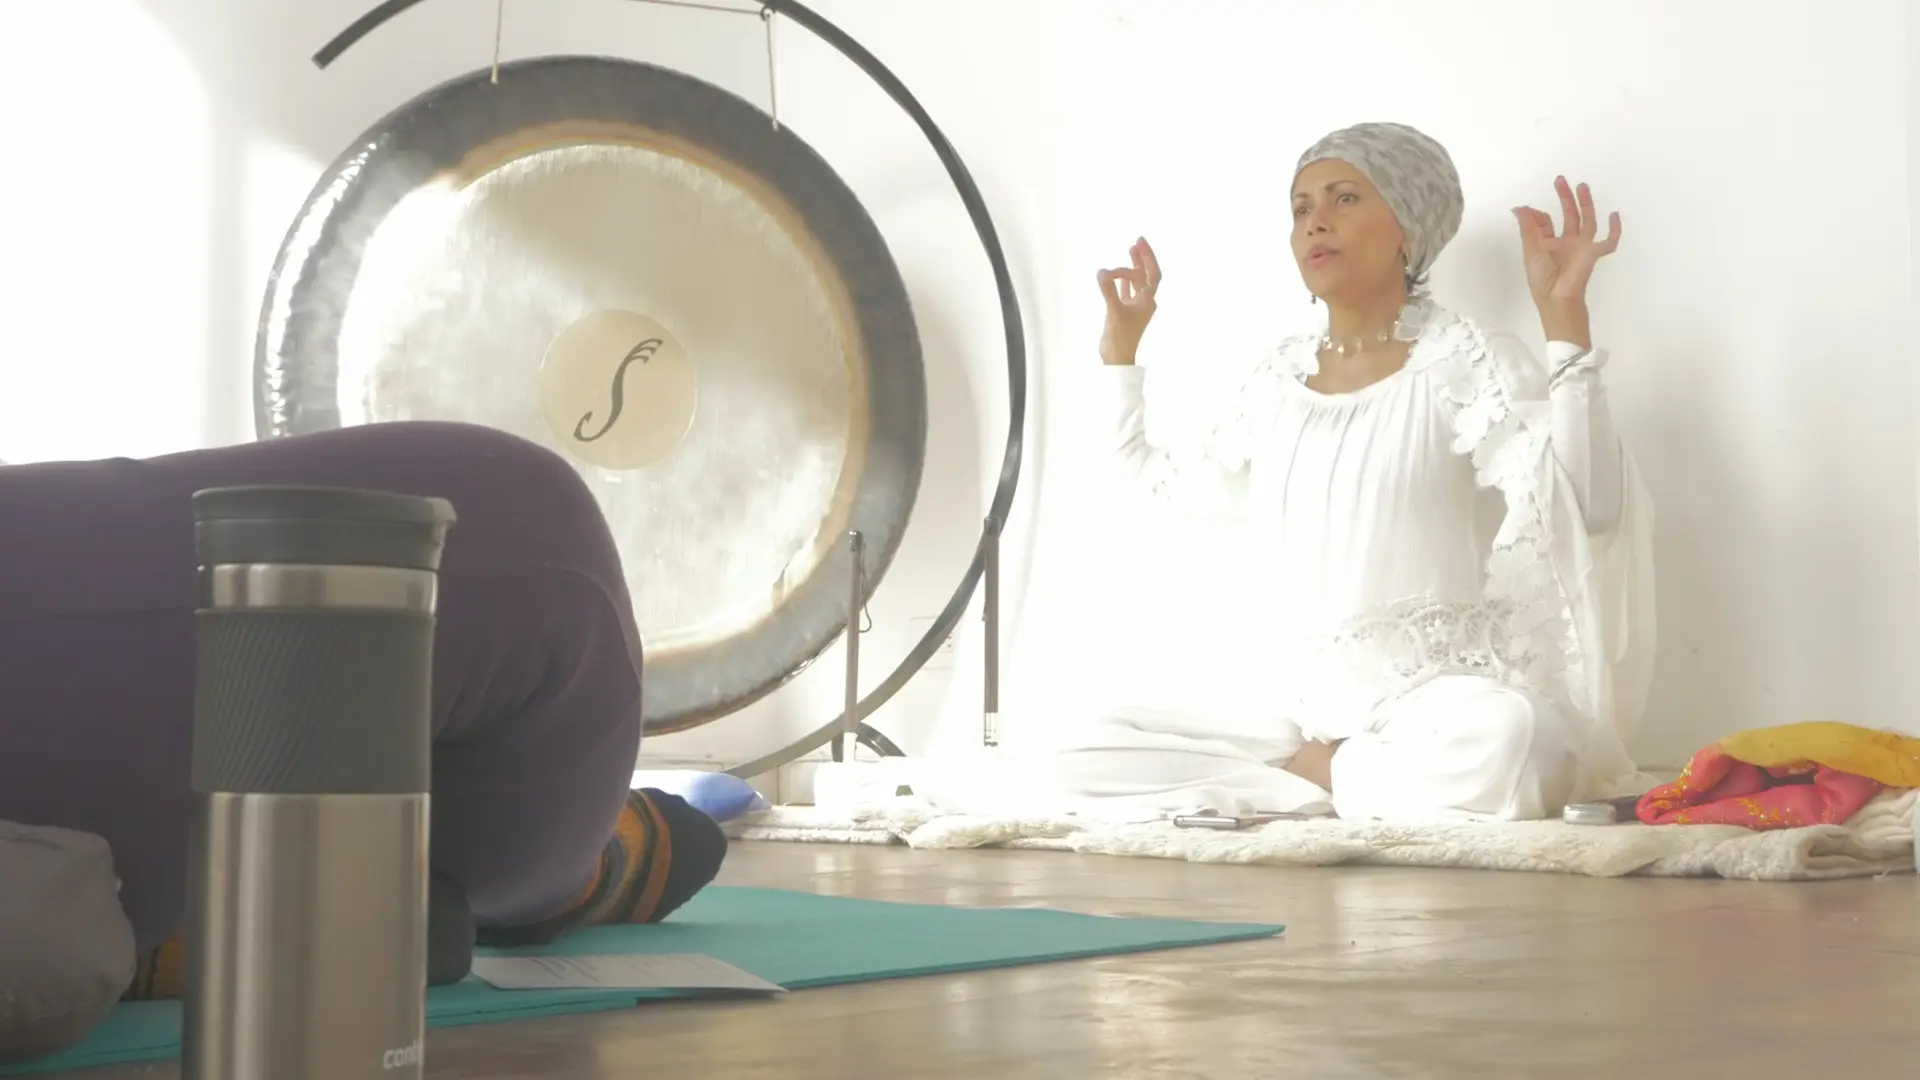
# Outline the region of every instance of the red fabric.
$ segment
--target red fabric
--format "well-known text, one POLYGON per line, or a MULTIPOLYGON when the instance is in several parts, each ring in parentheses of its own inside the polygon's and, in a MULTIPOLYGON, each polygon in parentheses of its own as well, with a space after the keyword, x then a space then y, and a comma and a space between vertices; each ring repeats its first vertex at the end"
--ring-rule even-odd
POLYGON ((1651 790, 1638 801, 1635 815, 1645 824, 1729 824, 1764 830, 1844 823, 1884 788, 1881 782, 1812 764, 1767 769, 1736 761, 1714 745, 1699 752, 1678 780, 1651 790))

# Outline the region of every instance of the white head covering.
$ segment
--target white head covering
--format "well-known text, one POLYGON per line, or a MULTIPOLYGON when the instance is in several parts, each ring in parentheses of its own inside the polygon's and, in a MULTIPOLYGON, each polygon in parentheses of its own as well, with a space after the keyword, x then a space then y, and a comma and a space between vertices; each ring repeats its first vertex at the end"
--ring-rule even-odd
POLYGON ((1337 159, 1356 167, 1380 192, 1406 235, 1409 293, 1416 298, 1426 293, 1426 277, 1434 261, 1459 230, 1463 217, 1464 199, 1459 177, 1447 151, 1436 140, 1409 126, 1392 123, 1364 123, 1329 134, 1314 144, 1299 160, 1295 175, 1318 160, 1337 159))

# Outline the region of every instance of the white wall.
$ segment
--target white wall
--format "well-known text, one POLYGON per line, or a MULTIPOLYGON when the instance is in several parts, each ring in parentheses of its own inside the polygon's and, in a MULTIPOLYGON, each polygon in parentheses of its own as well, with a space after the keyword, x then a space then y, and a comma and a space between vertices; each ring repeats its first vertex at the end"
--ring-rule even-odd
MULTIPOLYGON (((1234 556, 1219 537, 1089 511, 1073 411, 1099 317, 1090 275, 1141 231, 1153 237, 1171 272, 1152 360, 1208 369, 1291 330, 1308 311, 1284 253, 1284 189, 1297 150, 1328 128, 1366 118, 1400 118, 1428 128, 1452 148, 1469 188, 1469 221, 1436 275, 1442 299, 1493 322, 1528 331, 1507 205, 1546 199, 1556 170, 1587 179, 1629 222, 1623 253, 1603 269, 1593 297, 1618 413, 1658 498, 1664 649, 1643 758, 1668 763, 1732 728, 1822 716, 1920 729, 1914 647, 1920 630, 1908 229, 1886 225, 1920 195, 1908 156, 1908 77, 1918 68, 1898 0, 1849 0, 1847 21, 1806 0, 1477 0, 1472 6, 1369 0, 1332 5, 1276 0, 818 0, 817 5, 896 69, 948 131, 987 194, 1020 280, 1035 364, 1033 470, 1008 545, 1014 693, 1114 660, 1137 685, 1196 692, 1226 680, 1196 644, 1233 616, 1192 597, 1231 594, 1234 556)), ((262 280, 286 225, 321 167, 377 116, 437 82, 488 62, 492 5, 444 0, 414 10, 323 75, 304 59, 368 0, 68 0, 35 8, 34 29, 0 42, 0 110, 16 153, 1 181, 0 460, 152 453, 250 438, 250 355, 262 280)), ((965 564, 999 453, 1005 394, 991 279, 941 171, 905 120, 853 69, 789 26, 779 43, 782 114, 842 172, 887 232, 920 314, 934 392, 932 463, 907 547, 875 602, 868 671, 876 681, 911 644, 912 617, 932 614, 965 564)), ((663 63, 761 100, 765 65, 757 20, 601 0, 508 0, 505 55, 606 52, 663 63)), ((651 747, 657 753, 738 760, 819 723, 838 706, 837 652, 784 692, 749 712, 651 747)), ((950 739, 973 737, 976 640, 948 690, 945 671, 922 678, 881 723, 909 745, 923 745, 944 702, 950 739)))
MULTIPOLYGON (((1909 6, 1905 14, 1905 73, 1907 193, 1909 252, 1910 312, 1920 313, 1920 11, 1909 6)), ((1913 362, 1912 377, 1915 416, 1920 418, 1920 362, 1913 362)), ((1910 357, 1920 361, 1920 343, 1914 343, 1912 335, 1908 335, 1910 357)), ((1915 473, 1920 479, 1920 468, 1915 473)))

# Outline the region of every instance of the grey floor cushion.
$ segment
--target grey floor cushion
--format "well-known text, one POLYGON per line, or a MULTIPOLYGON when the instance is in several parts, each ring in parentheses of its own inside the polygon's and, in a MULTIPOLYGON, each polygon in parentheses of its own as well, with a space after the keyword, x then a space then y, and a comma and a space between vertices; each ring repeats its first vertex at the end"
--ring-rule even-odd
POLYGON ((65 1049, 80 1041, 114 1006, 131 981, 137 964, 132 929, 121 907, 110 849, 104 839, 88 833, 0 822, 0 1063, 13 1063, 65 1049))

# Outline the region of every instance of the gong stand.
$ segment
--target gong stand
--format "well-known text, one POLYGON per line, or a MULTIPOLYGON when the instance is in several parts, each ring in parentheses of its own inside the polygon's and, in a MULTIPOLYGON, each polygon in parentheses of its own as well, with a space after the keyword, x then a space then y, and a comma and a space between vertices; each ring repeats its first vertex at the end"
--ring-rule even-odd
MULTIPOLYGON (((955 148, 899 78, 849 34, 797 0, 765 0, 752 9, 691 0, 633 0, 639 2, 758 17, 768 24, 769 43, 773 16, 783 16, 816 36, 857 66, 909 116, 941 162, 963 204, 994 275, 1003 323, 1008 381, 1008 423, 1002 464, 974 556, 957 587, 926 633, 881 684, 863 698, 859 695, 861 615, 872 583, 865 579, 865 539, 857 530, 846 537, 851 569, 845 628, 845 702, 841 715, 780 749, 728 770, 733 776, 750 777, 769 772, 829 744, 837 761, 847 758, 849 737, 883 756, 904 756, 896 744, 864 722, 923 669, 957 627, 977 589, 984 587, 983 618, 985 633, 982 738, 987 745, 996 744, 1000 670, 999 543, 1017 486, 1022 462, 1028 374, 1024 330, 1011 272, 984 199, 955 148)), ((342 31, 311 58, 324 70, 360 40, 424 0, 385 0, 342 31)))

